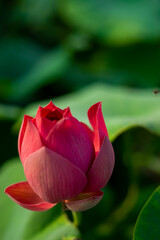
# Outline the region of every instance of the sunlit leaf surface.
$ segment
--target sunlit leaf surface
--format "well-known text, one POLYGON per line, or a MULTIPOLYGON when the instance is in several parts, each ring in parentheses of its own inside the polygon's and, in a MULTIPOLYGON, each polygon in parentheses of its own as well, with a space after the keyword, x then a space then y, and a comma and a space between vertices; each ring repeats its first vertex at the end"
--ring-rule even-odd
POLYGON ((160 187, 158 187, 153 193, 144 206, 137 220, 134 231, 134 235, 133 240, 147 240, 145 239, 152 240, 160 239, 160 232, 159 228, 160 224, 160 187))

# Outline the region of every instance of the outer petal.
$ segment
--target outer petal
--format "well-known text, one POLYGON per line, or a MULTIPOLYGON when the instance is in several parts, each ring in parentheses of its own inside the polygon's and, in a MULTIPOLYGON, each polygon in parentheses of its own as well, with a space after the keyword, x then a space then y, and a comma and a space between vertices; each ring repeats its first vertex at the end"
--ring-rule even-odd
POLYGON ((25 159, 32 153, 36 151, 42 147, 43 145, 40 135, 36 127, 30 118, 26 117, 25 122, 25 126, 26 124, 24 135, 21 144, 20 153, 20 157, 23 164, 24 164, 25 159))
POLYGON ((19 156, 21 151, 21 146, 24 135, 26 128, 28 120, 28 119, 32 120, 33 118, 29 116, 25 115, 24 116, 24 117, 20 130, 18 138, 18 146, 19 156))
POLYGON ((76 166, 81 169, 85 174, 91 165, 94 158, 94 149, 93 144, 89 136, 87 131, 81 123, 76 119, 72 117, 68 118, 64 118, 57 123, 52 132, 48 135, 46 144, 49 148, 58 153, 69 160, 76 166))
POLYGON ((32 189, 28 183, 29 182, 20 182, 15 184, 14 184, 6 188, 5 193, 15 202, 24 208, 35 211, 46 211, 56 205, 51 203, 46 202, 39 197, 32 189))
POLYGON ((101 106, 101 104, 103 103, 99 102, 90 107, 88 111, 88 117, 91 124, 93 128, 94 132, 93 143, 94 141, 95 151, 97 152, 99 151, 102 141, 104 137, 104 136, 108 136, 107 128, 106 127, 103 116, 101 106))
POLYGON ((99 203, 103 196, 103 192, 99 191, 98 192, 86 193, 82 193, 80 194, 75 198, 68 200, 65 201, 66 206, 71 210, 77 212, 79 212, 87 210, 95 206, 99 203))
POLYGON ((79 194, 84 188, 87 182, 87 178, 86 177, 81 170, 76 167, 66 159, 60 155, 56 153, 45 147, 41 148, 41 149, 29 156, 29 158, 25 161, 24 168, 25 175, 30 185, 37 194, 43 199, 48 202, 54 203, 59 202, 66 199, 72 198, 79 194))
POLYGON ((114 158, 114 153, 112 145, 108 138, 109 137, 105 137, 102 144, 101 148, 92 166, 88 173, 87 178, 88 176, 88 183, 84 191, 87 192, 94 192, 99 190, 104 187, 107 183, 112 173, 114 166, 115 159, 114 158))

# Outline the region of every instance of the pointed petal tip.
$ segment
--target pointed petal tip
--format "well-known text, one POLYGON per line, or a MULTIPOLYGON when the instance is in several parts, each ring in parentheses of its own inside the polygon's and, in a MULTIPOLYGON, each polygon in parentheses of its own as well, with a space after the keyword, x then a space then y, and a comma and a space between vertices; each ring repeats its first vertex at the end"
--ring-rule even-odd
POLYGON ((102 101, 101 101, 94 103, 88 110, 88 112, 92 110, 93 109, 99 109, 102 105, 102 101))
POLYGON ((102 141, 104 137, 104 136, 108 136, 108 133, 104 119, 102 111, 102 102, 97 102, 88 109, 88 118, 93 129, 94 134, 93 141, 95 147, 95 151, 98 152, 101 146, 102 141))
POLYGON ((64 109, 63 112, 63 117, 72 117, 72 113, 71 112, 70 107, 68 107, 64 109))
POLYGON ((98 192, 86 193, 82 193, 77 196, 77 197, 70 200, 66 200, 65 203, 68 208, 69 209, 76 212, 79 212, 91 209, 92 208, 98 204, 101 200, 103 196, 103 192, 101 191, 96 191, 98 192))
POLYGON ((102 101, 100 101, 94 104, 97 105, 101 107, 102 103, 102 101))
POLYGON ((16 203, 22 207, 29 210, 36 211, 45 211, 51 208, 57 204, 54 204, 46 202, 39 197, 32 189, 28 183, 29 182, 23 181, 25 182, 21 182, 14 184, 13 184, 7 187, 4 192, 6 194, 16 203))
POLYGON ((52 110, 53 109, 57 108, 53 103, 51 99, 50 101, 44 108, 52 110))
POLYGON ((38 107, 37 114, 40 113, 43 108, 39 105, 38 107))

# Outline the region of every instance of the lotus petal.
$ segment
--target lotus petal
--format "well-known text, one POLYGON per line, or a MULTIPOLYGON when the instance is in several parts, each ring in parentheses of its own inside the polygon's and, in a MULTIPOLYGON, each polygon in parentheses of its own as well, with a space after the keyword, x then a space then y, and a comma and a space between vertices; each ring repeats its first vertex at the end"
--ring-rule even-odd
POLYGON ((24 135, 26 128, 28 120, 28 119, 32 120, 33 118, 29 116, 25 115, 24 116, 24 117, 20 130, 18 138, 18 148, 19 156, 21 151, 21 146, 24 135))
POLYGON ((39 197, 32 189, 28 183, 28 182, 24 181, 26 182, 20 182, 12 185, 6 188, 5 193, 15 202, 24 208, 35 211, 45 211, 51 208, 57 204, 54 204, 46 202, 39 197))
POLYGON ((42 109, 45 109, 54 110, 58 108, 52 103, 54 102, 50 101, 49 104, 48 104, 42 109))
POLYGON ((95 206, 99 203, 103 196, 103 192, 99 191, 98 192, 84 193, 79 194, 78 196, 72 199, 68 200, 65 201, 66 206, 71 210, 77 212, 79 212, 87 210, 95 206))
POLYGON ((72 198, 79 194, 84 188, 87 182, 87 179, 83 172, 75 166, 69 161, 60 155, 56 153, 45 147, 43 147, 36 152, 30 155, 28 159, 25 161, 24 168, 25 175, 30 185, 36 193, 38 195, 47 202, 56 203, 66 199, 72 198))
POLYGON ((88 117, 91 124, 93 128, 94 132, 94 136, 93 140, 95 148, 95 151, 98 152, 102 143, 104 136, 108 136, 107 128, 106 127, 103 116, 101 106, 101 104, 103 103, 99 102, 90 107, 88 111, 88 117))
POLYGON ((94 147, 92 142, 87 132, 87 131, 81 123, 76 119, 72 117, 68 118, 64 118, 58 122, 54 128, 50 133, 47 138, 46 146, 58 153, 69 160, 72 163, 79 168, 85 173, 86 173, 88 169, 91 165, 94 158, 94 147))
POLYGON ((115 159, 114 158, 114 153, 112 145, 108 137, 104 137, 104 139, 100 150, 94 162, 87 175, 88 181, 87 185, 84 191, 87 192, 93 192, 97 191, 101 189, 106 185, 108 181, 111 176, 114 166, 115 159))
POLYGON ((20 151, 19 152, 20 158, 23 164, 24 164, 25 159, 32 153, 36 151, 42 147, 43 145, 40 135, 38 131, 38 130, 34 124, 32 119, 30 117, 26 116, 25 116, 24 120, 25 130, 22 129, 21 133, 22 135, 20 135, 19 140, 21 142, 19 147, 20 151), (23 139, 22 136, 23 135, 23 139))
POLYGON ((72 115, 69 107, 68 107, 64 109, 63 112, 63 117, 72 117, 72 115))

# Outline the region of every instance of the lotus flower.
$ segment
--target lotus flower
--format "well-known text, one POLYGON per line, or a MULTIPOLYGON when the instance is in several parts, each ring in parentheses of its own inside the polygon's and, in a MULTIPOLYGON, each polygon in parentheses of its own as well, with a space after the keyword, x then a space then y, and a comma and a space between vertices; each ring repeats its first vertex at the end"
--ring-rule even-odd
POLYGON ((51 208, 59 202, 63 202, 67 208, 73 211, 83 211, 93 207, 100 201, 103 195, 101 189, 105 187, 112 173, 114 165, 114 154, 111 142, 110 142, 101 109, 101 102, 95 104, 88 109, 88 117, 92 127, 92 130, 85 124, 77 120, 71 113, 69 107, 63 110, 57 107, 51 102, 45 107, 39 107, 35 118, 25 115, 20 131, 18 141, 18 146, 19 154, 27 181, 20 182, 12 185, 6 188, 5 192, 11 199, 24 208, 35 211, 44 211, 51 208))

